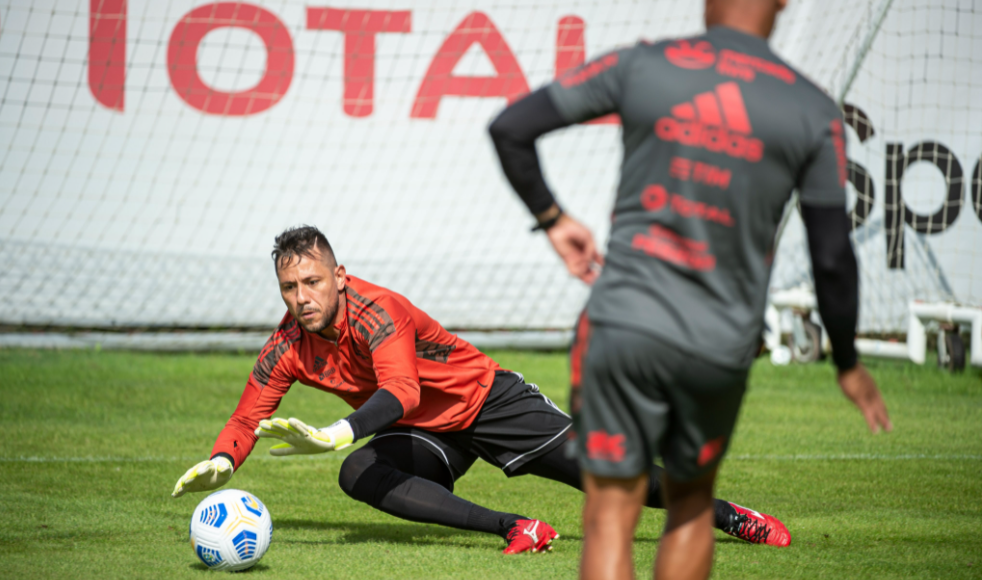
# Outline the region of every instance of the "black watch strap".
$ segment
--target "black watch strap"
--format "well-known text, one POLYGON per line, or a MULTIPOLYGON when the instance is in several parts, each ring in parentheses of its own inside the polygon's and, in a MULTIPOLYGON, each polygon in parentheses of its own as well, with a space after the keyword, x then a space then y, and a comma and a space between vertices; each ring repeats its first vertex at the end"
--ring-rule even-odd
POLYGON ((546 231, 548 230, 558 223, 559 219, 563 216, 564 212, 560 209, 558 213, 554 216, 550 218, 539 223, 531 229, 532 232, 539 231, 546 231))

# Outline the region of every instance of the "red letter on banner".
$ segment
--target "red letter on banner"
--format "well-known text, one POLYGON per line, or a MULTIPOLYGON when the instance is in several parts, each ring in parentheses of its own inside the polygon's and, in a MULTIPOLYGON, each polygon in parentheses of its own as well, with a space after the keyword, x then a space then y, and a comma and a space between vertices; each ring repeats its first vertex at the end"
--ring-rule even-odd
POLYGON ((307 7, 307 29, 343 31, 345 40, 344 83, 343 109, 347 115, 355 117, 367 117, 373 112, 375 48, 375 33, 408 33, 411 29, 411 11, 355 10, 307 7))
POLYGON ((433 59, 419 88, 411 113, 411 118, 435 118, 440 101, 445 96, 490 97, 507 97, 510 102, 529 92, 528 84, 514 55, 496 27, 484 13, 475 11, 468 15, 450 34, 441 46, 433 59), (466 77, 452 76, 453 69, 471 46, 475 43, 479 44, 489 58, 497 74, 492 77, 466 77))
POLYGON ((294 64, 294 52, 291 38, 286 27, 274 14, 258 6, 236 2, 221 2, 199 6, 184 16, 174 28, 168 44, 168 70, 171 82, 180 97, 191 106, 205 113, 220 115, 252 115, 270 108, 284 96, 292 80, 294 64), (199 44, 208 32, 223 27, 239 27, 252 31, 260 36, 266 47, 267 57, 266 69, 262 78, 256 86, 240 92, 229 93, 216 90, 205 85, 197 71, 197 55, 199 44))
MULTIPOLYGON (((566 16, 559 20, 556 41, 555 77, 557 79, 565 73, 584 64, 585 60, 585 49, 584 42, 585 22, 578 16, 566 16)), ((586 124, 620 124, 620 119, 618 115, 612 114, 586 122, 586 124)))
POLYGON ((563 74, 585 63, 584 33, 586 23, 578 16, 564 16, 558 24, 556 44, 555 77, 558 78, 563 74))
POLYGON ((89 59, 88 82, 90 90, 97 101, 108 108, 120 112, 124 111, 127 7, 127 0, 90 0, 89 59))

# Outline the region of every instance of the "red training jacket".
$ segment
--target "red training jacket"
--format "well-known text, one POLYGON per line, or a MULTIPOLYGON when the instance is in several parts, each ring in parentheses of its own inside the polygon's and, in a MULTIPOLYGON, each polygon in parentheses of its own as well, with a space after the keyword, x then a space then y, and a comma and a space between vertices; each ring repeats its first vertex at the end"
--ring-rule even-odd
POLYGON ((498 365, 472 345, 452 334, 402 295, 348 275, 345 292, 346 308, 337 326, 340 334, 336 343, 304 330, 289 312, 264 346, 250 375, 238 405, 213 447, 212 455, 222 452, 233 456, 237 470, 253 449, 257 438, 254 433, 260 420, 270 418, 291 386, 295 381, 339 396, 356 410, 378 389, 388 390, 403 404, 404 416, 394 425, 417 427, 438 432, 455 431, 467 428, 475 418, 486 399, 498 365))

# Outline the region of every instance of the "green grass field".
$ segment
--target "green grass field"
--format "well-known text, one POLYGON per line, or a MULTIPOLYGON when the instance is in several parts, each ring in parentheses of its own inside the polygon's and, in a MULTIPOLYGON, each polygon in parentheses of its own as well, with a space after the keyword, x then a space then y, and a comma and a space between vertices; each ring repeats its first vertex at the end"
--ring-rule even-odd
MULTIPOLYGON (((868 365, 882 387, 896 430, 888 435, 870 436, 860 416, 838 392, 830 365, 775 367, 764 361, 756 365, 730 454, 720 473, 718 496, 780 516, 792 532, 793 544, 787 550, 751 545, 718 534, 714 578, 982 578, 982 374, 977 369, 953 377, 928 366, 872 361, 868 365)), ((187 523, 200 495, 173 500, 169 494, 177 478, 191 465, 208 456, 214 439, 234 407, 253 361, 252 356, 143 354, 108 352, 0 350, 0 578, 203 578, 210 574, 197 560, 187 542, 187 523)), ((271 549, 250 576, 331 579, 406 579, 575 578, 581 549, 580 494, 559 484, 530 477, 510 479, 480 461, 457 485, 458 494, 489 507, 522 513, 549 521, 562 535, 550 554, 504 557, 500 538, 398 520, 347 498, 336 485, 343 453, 278 460, 267 456, 265 440, 229 484, 258 495, 272 511, 275 531, 271 549)), ((566 355, 492 352, 501 365, 521 371, 561 405, 566 402, 566 355)), ((285 398, 279 416, 297 416, 315 425, 326 425, 350 412, 340 400, 299 385, 285 398)), ((648 577, 664 519, 660 512, 648 509, 642 519, 634 546, 638 577, 648 577)))

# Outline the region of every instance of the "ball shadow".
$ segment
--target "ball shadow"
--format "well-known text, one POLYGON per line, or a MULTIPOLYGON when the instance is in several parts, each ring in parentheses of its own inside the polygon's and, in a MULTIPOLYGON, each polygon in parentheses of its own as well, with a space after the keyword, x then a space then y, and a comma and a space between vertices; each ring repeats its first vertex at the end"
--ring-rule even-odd
MULTIPOLYGON (((253 571, 261 571, 270 570, 269 566, 261 562, 247 569, 235 573, 238 574, 247 574, 253 571)), ((205 572, 212 572, 212 570, 206 565, 200 562, 196 562, 188 565, 188 569, 205 572)))

